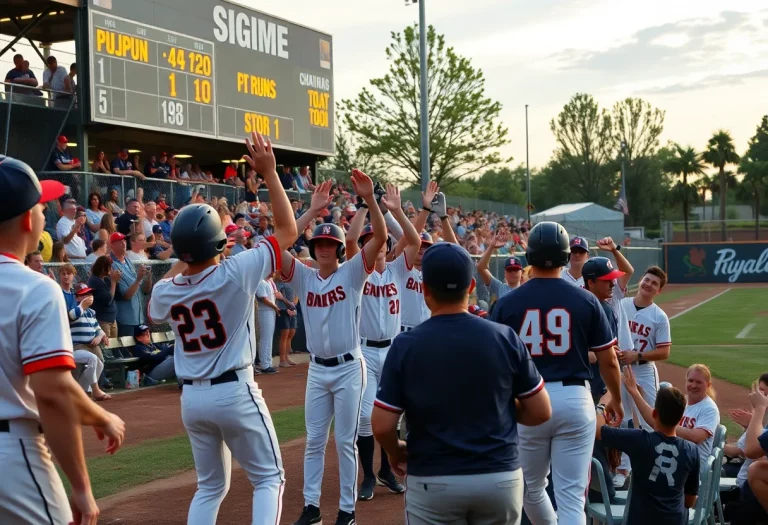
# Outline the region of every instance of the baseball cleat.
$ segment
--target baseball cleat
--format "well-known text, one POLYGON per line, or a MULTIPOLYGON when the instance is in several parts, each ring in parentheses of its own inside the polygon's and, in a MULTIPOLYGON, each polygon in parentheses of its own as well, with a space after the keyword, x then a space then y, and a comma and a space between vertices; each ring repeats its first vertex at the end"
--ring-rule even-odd
POLYGON ((278 371, 277 369, 273 367, 268 367, 270 368, 263 369, 261 370, 261 374, 264 375, 268 375, 278 373, 278 371))
POLYGON ((373 497, 376 484, 376 479, 364 477, 364 478, 361 484, 358 496, 358 500, 365 501, 371 500, 373 497))
POLYGON ((403 493, 405 490, 404 486, 398 481, 392 472, 382 475, 378 475, 376 480, 378 485, 386 487, 390 492, 397 494, 403 493))
POLYGON ((304 507, 301 515, 297 521, 292 525, 322 525, 322 516, 319 508, 313 505, 309 505, 304 507))
POLYGON ((355 515, 354 511, 350 513, 345 511, 339 510, 338 516, 335 525, 356 525, 355 515))

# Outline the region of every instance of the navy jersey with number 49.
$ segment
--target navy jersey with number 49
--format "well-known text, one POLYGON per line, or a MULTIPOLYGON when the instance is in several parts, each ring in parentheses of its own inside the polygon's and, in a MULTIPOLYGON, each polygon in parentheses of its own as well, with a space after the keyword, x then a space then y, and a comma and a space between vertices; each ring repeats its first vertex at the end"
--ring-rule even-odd
POLYGON ((559 278, 534 278, 498 300, 492 316, 493 320, 511 327, 526 345, 538 370, 545 382, 579 379, 590 380, 592 376, 588 351, 598 352, 610 349, 616 342, 608 320, 599 301, 594 295, 559 278))

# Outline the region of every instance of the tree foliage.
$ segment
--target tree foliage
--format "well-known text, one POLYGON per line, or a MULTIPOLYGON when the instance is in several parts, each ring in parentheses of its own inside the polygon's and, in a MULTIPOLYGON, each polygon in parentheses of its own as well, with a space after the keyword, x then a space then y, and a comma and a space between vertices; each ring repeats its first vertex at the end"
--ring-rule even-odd
POLYGON ((739 172, 744 174, 743 183, 749 190, 750 195, 753 199, 755 220, 755 240, 759 240, 759 220, 761 209, 761 197, 765 194, 768 187, 768 115, 763 117, 761 123, 758 127, 755 135, 750 139, 748 149, 745 155, 740 159, 739 172))
MULTIPOLYGON (((502 157, 497 149, 509 143, 508 130, 498 121, 502 105, 486 96, 483 72, 473 67, 470 60, 457 54, 452 47, 446 45, 444 35, 439 35, 431 25, 427 32, 430 154, 431 178, 445 188, 459 180, 510 160, 502 157)), ((421 178, 419 31, 414 24, 400 33, 393 32, 385 54, 391 65, 386 75, 370 80, 370 89, 366 87, 354 99, 342 101, 345 123, 359 145, 358 152, 375 158, 386 170, 399 173, 399 181, 420 184, 421 178)))
POLYGON ((665 170, 669 173, 680 176, 681 180, 673 187, 672 197, 681 203, 685 228, 685 239, 687 243, 689 239, 688 219, 691 203, 695 202, 698 196, 695 186, 689 183, 689 177, 704 174, 705 165, 702 159, 702 155, 690 146, 684 148, 678 144, 674 144, 673 156, 665 162, 665 170))
POLYGON ((727 180, 725 166, 729 164, 736 164, 740 161, 730 133, 724 130, 718 130, 708 142, 707 148, 703 155, 703 160, 719 170, 719 190, 720 204, 721 240, 727 241, 726 224, 726 216, 727 180))
POLYGON ((624 143, 626 147, 626 155, 630 166, 636 158, 646 158, 654 155, 659 146, 659 138, 663 130, 665 112, 638 98, 628 98, 615 104, 612 111, 612 120, 614 136, 613 141, 609 146, 624 143))
POLYGON ((356 147, 353 137, 341 125, 337 125, 335 137, 336 154, 320 164, 317 168, 324 169, 341 171, 348 174, 355 168, 359 169, 371 176, 374 180, 383 182, 387 181, 387 176, 386 172, 376 159, 370 155, 356 147))

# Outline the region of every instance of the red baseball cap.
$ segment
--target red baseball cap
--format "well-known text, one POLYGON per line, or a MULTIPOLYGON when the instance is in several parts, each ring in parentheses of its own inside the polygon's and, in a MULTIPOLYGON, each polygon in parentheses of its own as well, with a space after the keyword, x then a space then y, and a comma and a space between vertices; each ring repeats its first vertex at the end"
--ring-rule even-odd
POLYGON ((67 137, 63 135, 60 135, 57 139, 58 143, 67 143, 68 141, 67 137))
POLYGON ((76 295, 83 295, 88 294, 93 292, 93 289, 85 285, 81 285, 79 289, 76 291, 76 295))
POLYGON ((123 240, 127 237, 125 235, 119 232, 115 232, 111 234, 109 239, 110 243, 112 243, 123 240))
POLYGON ((235 224, 230 224, 225 227, 225 234, 229 235, 237 231, 240 227, 235 224))

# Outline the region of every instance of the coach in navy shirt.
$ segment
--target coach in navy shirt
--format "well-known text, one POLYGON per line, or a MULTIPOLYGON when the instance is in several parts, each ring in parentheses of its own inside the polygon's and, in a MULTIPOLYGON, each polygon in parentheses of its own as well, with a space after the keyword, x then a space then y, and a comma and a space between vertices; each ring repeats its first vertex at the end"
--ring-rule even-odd
POLYGON ((394 341, 386 357, 372 419, 374 435, 385 449, 396 472, 403 475, 407 458, 407 521, 412 525, 432 523, 517 523, 522 512, 523 479, 517 451, 517 424, 540 425, 551 417, 551 408, 544 384, 525 347, 512 329, 468 313, 468 296, 472 286, 473 263, 467 251, 455 244, 437 243, 426 252, 422 264, 424 297, 433 317, 411 331, 400 334, 394 341), (408 414, 408 442, 398 441, 397 424, 402 413, 408 414))
POLYGON ((688 509, 695 505, 699 486, 699 454, 695 444, 676 436, 676 429, 686 408, 686 397, 675 387, 666 387, 658 391, 653 412, 654 433, 641 429, 624 429, 608 427, 601 412, 602 405, 598 405, 597 428, 597 438, 602 440, 605 446, 624 452, 629 456, 632 468, 632 488, 626 525, 687 525, 689 518, 688 509))

